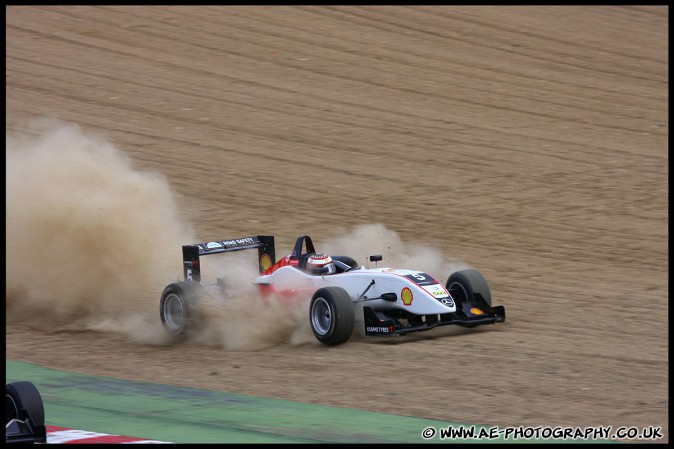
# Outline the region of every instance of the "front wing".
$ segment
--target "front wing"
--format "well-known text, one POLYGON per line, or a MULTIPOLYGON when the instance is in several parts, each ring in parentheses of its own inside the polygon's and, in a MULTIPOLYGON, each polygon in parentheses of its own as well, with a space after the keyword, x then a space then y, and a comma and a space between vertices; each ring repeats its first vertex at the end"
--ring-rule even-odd
POLYGON ((452 313, 428 315, 411 315, 398 310, 375 310, 367 306, 363 308, 364 314, 365 334, 370 336, 399 335, 430 330, 438 326, 455 325, 473 326, 505 322, 506 315, 504 306, 486 307, 482 309, 482 314, 474 314, 469 311, 458 310, 452 313))

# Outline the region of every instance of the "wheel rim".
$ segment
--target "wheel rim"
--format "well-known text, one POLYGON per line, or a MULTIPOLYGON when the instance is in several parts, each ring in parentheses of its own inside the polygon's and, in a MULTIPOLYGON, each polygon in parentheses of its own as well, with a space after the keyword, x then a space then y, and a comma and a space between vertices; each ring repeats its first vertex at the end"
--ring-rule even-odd
POLYGON ((180 330, 184 324, 185 316, 185 311, 182 302, 178 296, 178 295, 172 293, 166 297, 164 307, 164 316, 166 325, 170 330, 175 332, 180 330))
POLYGON ((451 292, 455 292, 459 291, 462 297, 457 299, 458 298, 453 298, 459 301, 469 302, 468 294, 466 290, 462 284, 458 282, 453 282, 455 283, 450 284, 449 289, 451 292))
POLYGON ((330 328, 333 320, 332 311, 327 301, 324 298, 320 297, 314 300, 311 311, 311 316, 312 326, 315 332, 320 335, 326 335, 330 328))

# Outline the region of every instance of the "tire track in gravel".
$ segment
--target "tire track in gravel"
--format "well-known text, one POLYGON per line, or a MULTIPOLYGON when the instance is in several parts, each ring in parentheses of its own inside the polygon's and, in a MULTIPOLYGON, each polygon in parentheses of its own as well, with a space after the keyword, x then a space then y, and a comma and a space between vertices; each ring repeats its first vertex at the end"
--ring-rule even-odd
MULTIPOLYGON (((351 172, 347 171, 346 170, 345 174, 352 174, 351 172)), ((318 166, 317 168, 326 168, 324 167, 318 166)), ((503 150, 507 150, 507 148, 502 148, 503 150)), ((467 142, 463 141, 465 142, 461 142, 459 143, 464 143, 464 144, 467 142)), ((141 87, 143 87, 142 84, 141 87)), ((506 158, 504 159, 509 159, 507 158, 506 158)), ((505 160, 504 161, 505 163, 505 160)))
MULTIPOLYGON (((154 110, 136 108, 135 111, 154 114, 155 116, 162 117, 170 120, 173 116, 169 113, 159 114, 154 110)), ((470 144, 478 147, 481 145, 476 145, 465 139, 445 139, 446 143, 451 144, 457 143, 464 145, 470 144)), ((493 132, 497 140, 502 139, 502 135, 514 134, 515 138, 521 134, 516 133, 504 132, 497 130, 493 132)), ((222 101, 235 104, 239 106, 256 107, 251 103, 243 102, 239 103, 228 98, 228 99, 222 101)), ((502 150, 505 152, 509 152, 517 151, 508 146, 492 145, 491 146, 502 150)), ((359 126, 349 122, 344 122, 332 120, 327 120, 318 119, 322 121, 332 123, 334 122, 342 125, 359 126)), ((443 128, 428 125, 426 128, 420 127, 425 131, 429 132, 438 131, 443 128)), ((462 125, 462 131, 467 133, 479 127, 473 127, 466 125, 462 125)), ((132 82, 127 84, 137 85, 139 88, 143 89, 152 88, 152 86, 132 82)), ((199 123, 199 120, 183 118, 179 123, 184 122, 199 123)), ((563 144, 571 142, 547 139, 545 141, 549 143, 559 143, 563 144)), ((21 69, 17 69, 17 73, 22 73, 26 74, 31 73, 29 69, 22 71, 21 69)), ((551 157, 563 158, 567 157, 563 154, 556 154, 551 157)), ((192 97, 207 99, 209 97, 198 95, 192 95, 192 97)), ((631 153, 631 151, 623 150, 614 148, 613 150, 627 153, 631 153)), ((269 109, 270 112, 281 113, 281 111, 277 109, 269 109)), ((48 86, 42 89, 45 93, 49 92, 48 86)), ((398 119, 402 122, 404 120, 404 116, 400 115, 398 119)), ((546 154, 551 155, 546 151, 542 151, 537 154, 546 154)), ((14 83, 14 86, 21 87, 21 83, 14 83)), ((98 75, 99 78, 109 78, 107 77, 98 75)), ((601 148, 601 152, 609 148, 601 148)), ((233 131, 242 131, 235 129, 230 129, 233 131)), ((412 158, 408 158, 409 162, 413 160, 412 158)), ((583 149, 587 151, 588 147, 587 146, 583 149)), ((307 115, 302 117, 305 118, 310 117, 307 115)), ((381 154, 386 151, 382 151, 377 154, 381 154)), ((416 117, 421 119, 423 118, 418 116, 416 117)), ((375 129, 373 128, 364 128, 367 129, 375 129)), ((185 94, 189 94, 186 91, 185 94)), ((262 109, 266 109, 263 106, 262 109)), ((440 123, 441 126, 444 123, 440 123)), ((110 79, 114 81, 111 77, 110 79)))
MULTIPOLYGON (((514 112, 522 112, 522 110, 516 109, 503 108, 507 111, 511 110, 514 112)), ((556 115, 551 115, 553 116, 549 116, 549 118, 555 119, 559 119, 560 117, 556 115)), ((484 106, 484 103, 475 102, 471 102, 476 105, 483 106, 484 106)), ((576 116, 579 114, 575 111, 569 116, 576 116)), ((616 129, 623 129, 620 127, 616 127, 616 129)), ((548 99, 548 103, 550 103, 549 98, 548 99)), ((289 66, 293 67, 295 66, 291 65, 289 66)), ((519 98, 523 98, 525 97, 521 97, 519 98)), ((560 105, 559 103, 556 105, 560 105)), ((605 125, 603 126, 607 126, 609 125, 605 125)))
MULTIPOLYGON (((508 150, 508 148, 500 148, 505 151, 506 150, 508 150)), ((352 174, 348 171, 346 171, 345 174, 352 174)), ((464 144, 467 142, 463 141, 465 142, 461 142, 459 143, 464 143, 464 144)), ((322 167, 318 166, 320 167, 316 167, 320 169, 322 167)), ((510 159, 506 157, 506 158, 503 159, 510 159)), ((505 160, 504 161, 505 163, 505 160)))

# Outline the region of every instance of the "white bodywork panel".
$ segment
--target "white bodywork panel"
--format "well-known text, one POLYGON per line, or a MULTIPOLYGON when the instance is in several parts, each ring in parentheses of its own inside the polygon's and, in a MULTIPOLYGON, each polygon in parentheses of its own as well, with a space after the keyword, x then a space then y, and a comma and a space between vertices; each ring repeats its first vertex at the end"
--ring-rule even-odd
POLYGON ((330 286, 335 286, 344 288, 355 302, 366 298, 376 298, 385 293, 396 293, 398 300, 394 302, 378 299, 364 301, 363 304, 378 309, 402 309, 414 314, 422 315, 451 313, 456 311, 456 303, 443 285, 426 273, 403 269, 394 269, 385 267, 372 269, 362 268, 356 269, 343 273, 328 275, 315 275, 309 274, 295 267, 285 266, 268 275, 258 276, 255 280, 255 284, 266 284, 273 285, 277 290, 289 292, 301 292, 305 291, 310 295, 320 288, 330 286), (360 298, 372 281, 376 281, 367 291, 364 298, 360 298))

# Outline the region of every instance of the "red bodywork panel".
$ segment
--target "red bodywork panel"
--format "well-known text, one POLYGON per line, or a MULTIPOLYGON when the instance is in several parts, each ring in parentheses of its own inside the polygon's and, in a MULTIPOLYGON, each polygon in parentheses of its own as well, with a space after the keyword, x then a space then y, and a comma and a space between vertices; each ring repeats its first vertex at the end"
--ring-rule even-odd
MULTIPOLYGON (((293 297, 298 294, 299 290, 279 290, 276 286, 269 284, 258 284, 258 288, 262 296, 267 297, 274 295, 274 296, 287 297, 293 297)), ((279 260, 269 268, 262 273, 263 275, 267 275, 271 274, 280 268, 285 266, 298 267, 299 263, 299 257, 293 256, 292 254, 284 257, 279 260)), ((303 255, 307 253, 302 253, 303 255)))
POLYGON ((284 266, 289 266, 298 267, 299 261, 299 257, 294 257, 291 255, 287 255, 279 260, 269 268, 261 274, 266 275, 273 273, 278 269, 284 266))

